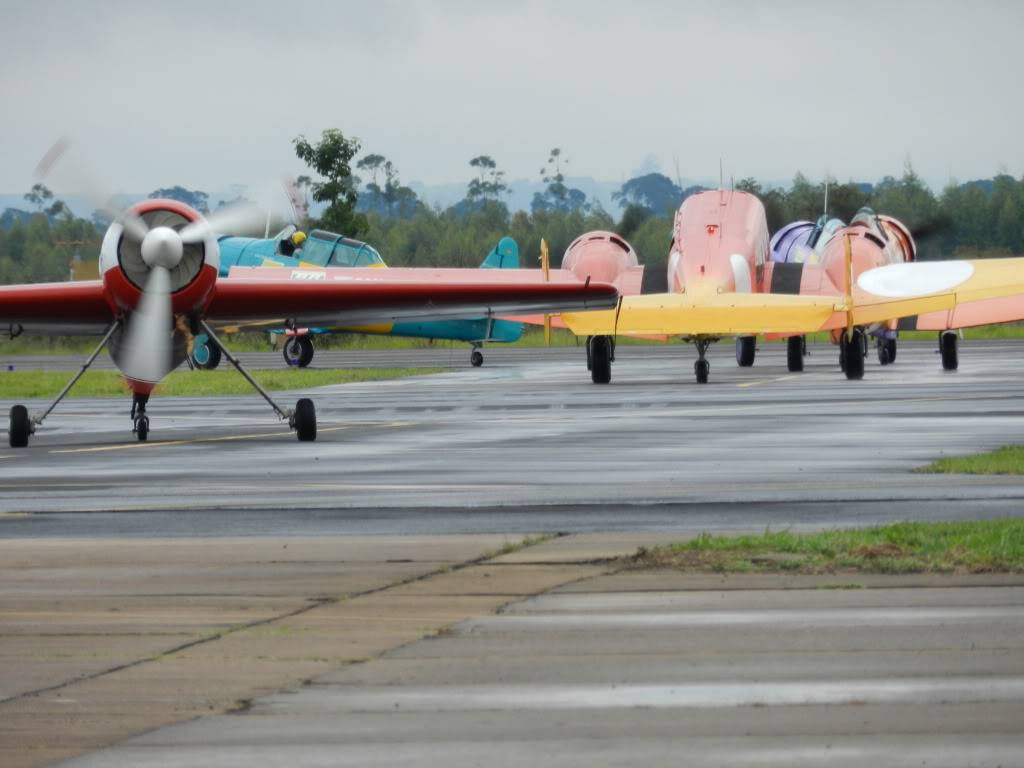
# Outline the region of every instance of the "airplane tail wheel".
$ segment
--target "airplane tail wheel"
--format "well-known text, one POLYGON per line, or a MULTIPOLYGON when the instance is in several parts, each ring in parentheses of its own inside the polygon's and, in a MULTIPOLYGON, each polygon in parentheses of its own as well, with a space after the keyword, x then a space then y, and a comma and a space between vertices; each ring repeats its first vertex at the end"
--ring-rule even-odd
POLYGON ((473 367, 482 367, 484 359, 482 354, 479 350, 475 349, 471 352, 470 362, 473 367))
POLYGON ((591 373, 593 384, 606 384, 610 382, 611 376, 611 367, 612 349, 610 336, 593 336, 590 342, 591 373))
POLYGON ((792 336, 787 338, 787 367, 790 372, 801 372, 804 368, 804 340, 802 336, 792 336))
POLYGON ((315 409, 313 401, 307 398, 302 398, 297 401, 294 413, 294 425, 298 440, 304 442, 315 441, 317 432, 317 427, 315 409))
POLYGON ((940 349, 943 369, 949 371, 955 371, 958 367, 958 338, 955 331, 945 331, 940 336, 940 349))
POLYGON ((736 337, 736 356, 737 364, 741 367, 751 367, 754 363, 756 351, 756 337, 752 336, 736 337))
POLYGON ((705 360, 697 360, 694 366, 695 374, 697 383, 703 384, 708 383, 710 366, 709 361, 705 360))
POLYGON ((11 407, 9 415, 9 444, 11 448, 20 447, 27 447, 31 431, 31 421, 26 407, 22 405, 15 405, 11 407))
POLYGON ((143 442, 147 441, 148 437, 149 425, 148 417, 144 416, 138 418, 135 424, 135 430, 138 441, 143 442))
POLYGON ((854 329, 852 335, 848 340, 844 333, 841 342, 843 349, 843 359, 845 363, 844 371, 848 380, 862 380, 864 373, 864 357, 863 352, 865 341, 864 332, 859 329, 854 329))

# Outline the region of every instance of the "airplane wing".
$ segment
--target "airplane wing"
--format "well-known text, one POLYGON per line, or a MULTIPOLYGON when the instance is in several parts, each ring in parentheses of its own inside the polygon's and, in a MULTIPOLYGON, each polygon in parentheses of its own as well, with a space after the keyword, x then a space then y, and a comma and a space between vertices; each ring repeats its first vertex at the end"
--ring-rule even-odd
MULTIPOLYGON (((535 312, 614 307, 618 294, 614 286, 596 283, 554 284, 531 281, 511 282, 488 279, 488 271, 475 281, 448 281, 339 279, 317 281, 269 279, 218 279, 211 302, 203 315, 216 326, 235 329, 279 327, 290 319, 306 325, 353 324, 417 318, 483 317, 510 312, 535 312)), ((55 335, 102 333, 116 315, 101 281, 0 286, 0 330, 15 336, 22 332, 55 335)), ((392 270, 366 270, 379 275, 392 270)))
POLYGON ((843 308, 842 300, 834 297, 788 296, 746 293, 727 293, 704 297, 696 301, 684 294, 666 293, 622 297, 618 309, 592 312, 577 312, 563 313, 562 318, 574 334, 583 336, 604 335, 650 336, 655 335, 739 335, 777 331, 799 333, 821 329, 843 308))
MULTIPOLYGON (((961 306, 999 308, 1007 315, 1024 306, 1024 259, 922 262, 891 265, 863 272, 855 286, 850 305, 843 296, 819 296, 794 293, 726 293, 692 298, 684 294, 656 294, 624 297, 615 311, 563 314, 563 318, 576 335, 739 335, 761 333, 799 334, 844 327, 849 323, 862 325, 910 316, 954 315, 961 306)), ((965 317, 973 310, 964 309, 965 317)))
POLYGON ((22 332, 59 335, 102 333, 113 319, 114 313, 108 301, 102 281, 48 283, 0 286, 0 332, 14 337, 22 332))
MULTIPOLYGON (((491 271, 471 270, 476 276, 476 280, 423 281, 420 274, 415 279, 395 280, 391 275, 378 279, 346 274, 357 270, 345 269, 319 279, 231 278, 217 282, 215 296, 206 313, 213 324, 242 329, 280 327, 286 319, 310 326, 354 325, 416 319, 478 318, 512 313, 596 309, 613 307, 619 294, 612 285, 596 283, 555 284, 532 281, 511 282, 503 279, 491 279, 491 271)), ((389 270, 370 270, 375 276, 393 272, 389 270)))

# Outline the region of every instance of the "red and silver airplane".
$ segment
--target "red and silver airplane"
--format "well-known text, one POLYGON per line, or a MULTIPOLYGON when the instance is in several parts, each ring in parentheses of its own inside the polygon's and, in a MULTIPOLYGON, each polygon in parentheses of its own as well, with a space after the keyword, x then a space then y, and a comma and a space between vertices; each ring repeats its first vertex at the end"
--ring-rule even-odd
POLYGON ((795 337, 797 351, 802 333, 831 329, 839 341, 848 379, 862 378, 866 331, 912 316, 920 329, 973 321, 995 322, 1024 317, 1024 259, 928 262, 906 262, 905 248, 913 248, 909 234, 896 220, 862 221, 833 235, 819 264, 772 263, 769 258, 769 242, 765 210, 759 199, 747 192, 718 190, 687 197, 676 214, 667 268, 668 293, 623 297, 614 311, 563 314, 562 318, 575 334, 587 337, 587 361, 594 383, 609 383, 616 335, 665 338, 679 336, 695 345, 699 357, 694 365, 697 383, 708 382, 707 347, 725 336, 736 336, 736 360, 742 367, 754 364, 756 335, 768 334, 795 337))
POLYGON ((351 268, 337 271, 328 279, 312 270, 288 270, 288 275, 261 274, 259 278, 218 278, 219 256, 216 234, 264 214, 259 211, 226 208, 206 218, 179 201, 149 200, 116 212, 101 244, 99 281, 0 286, 0 327, 11 337, 24 333, 59 335, 96 334, 102 339, 75 376, 47 408, 33 415, 21 404, 10 409, 9 444, 21 448, 105 347, 134 393, 131 414, 135 436, 144 441, 149 433, 148 401, 156 383, 184 361, 191 334, 205 333, 222 348, 227 358, 304 442, 316 439, 315 405, 307 398, 299 399, 292 410, 279 405, 249 374, 216 335, 215 329, 260 330, 276 327, 355 325, 423 318, 485 317, 614 307, 618 294, 614 286, 596 281, 545 282, 541 270, 445 270, 445 276, 431 280, 404 271, 351 268))

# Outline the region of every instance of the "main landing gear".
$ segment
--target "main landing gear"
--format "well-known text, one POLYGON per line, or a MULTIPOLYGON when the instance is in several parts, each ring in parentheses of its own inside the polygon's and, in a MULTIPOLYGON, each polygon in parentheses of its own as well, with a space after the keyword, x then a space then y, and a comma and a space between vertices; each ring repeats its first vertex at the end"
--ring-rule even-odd
MULTIPOLYGON (((93 351, 79 370, 47 408, 37 416, 32 416, 24 405, 14 405, 9 411, 9 445, 13 448, 26 447, 31 436, 88 369, 122 324, 122 320, 118 319, 109 328, 97 348, 93 351)), ((223 345, 204 320, 199 323, 212 343, 216 345, 241 374, 271 406, 281 419, 287 421, 290 428, 294 429, 300 442, 316 440, 317 426, 314 403, 308 398, 299 399, 294 410, 287 410, 278 405, 223 345)), ((147 441, 150 430, 150 424, 146 408, 149 398, 148 394, 137 392, 133 395, 131 414, 134 433, 139 441, 147 441)))
POLYGON ((30 437, 67 394, 91 365, 107 344, 116 331, 121 327, 122 321, 117 319, 111 325, 96 348, 90 355, 79 370, 43 412, 36 416, 31 416, 24 405, 13 405, 9 413, 9 445, 13 448, 27 446, 30 437))
POLYGON ((939 336, 939 351, 941 355, 943 369, 947 371, 954 371, 958 369, 958 335, 956 331, 943 331, 939 336))
POLYGON ((478 343, 472 343, 472 350, 470 356, 470 364, 474 367, 480 367, 483 365, 484 359, 481 349, 482 345, 478 343))
POLYGON ((879 363, 884 366, 894 363, 896 359, 897 349, 897 342, 896 338, 878 337, 876 344, 879 363))
POLYGON ((314 348, 312 339, 309 335, 289 336, 284 345, 283 352, 283 356, 287 365, 294 367, 306 368, 314 358, 314 348))
MULTIPOLYGON (((706 384, 709 379, 710 365, 706 357, 707 350, 713 342, 713 339, 707 339, 699 338, 694 340, 694 344, 698 354, 698 360, 695 362, 694 367, 696 382, 700 384, 706 384)), ((751 355, 751 365, 753 361, 753 355, 751 355)), ((737 353, 739 350, 739 344, 737 344, 737 353)), ((737 343, 741 340, 737 338, 737 343)))
POLYGON ((608 384, 611 379, 611 364, 614 360, 614 353, 615 347, 614 338, 610 336, 592 336, 587 339, 586 347, 587 355, 587 366, 591 373, 592 382, 596 384, 608 384))
POLYGON ((806 336, 792 336, 787 338, 787 367, 790 372, 801 372, 804 368, 804 358, 807 354, 806 347, 806 336))
POLYGON ((743 336, 736 338, 736 358, 738 366, 743 367, 752 367, 755 361, 756 349, 756 336, 743 336))
POLYGON ((864 362, 867 352, 866 337, 862 328, 854 328, 849 335, 844 332, 839 340, 840 356, 840 366, 849 380, 859 380, 863 378, 864 372, 864 362))
MULTIPOLYGON (((281 407, 255 380, 249 373, 220 341, 209 326, 204 320, 199 320, 200 325, 211 341, 223 350, 224 355, 236 369, 268 403, 281 419, 288 422, 290 428, 294 429, 299 441, 312 441, 316 439, 317 427, 314 403, 308 398, 299 399, 294 410, 287 410, 281 407)), ((306 336, 292 338, 309 339, 306 336)), ((312 345, 310 341, 310 350, 312 345)))

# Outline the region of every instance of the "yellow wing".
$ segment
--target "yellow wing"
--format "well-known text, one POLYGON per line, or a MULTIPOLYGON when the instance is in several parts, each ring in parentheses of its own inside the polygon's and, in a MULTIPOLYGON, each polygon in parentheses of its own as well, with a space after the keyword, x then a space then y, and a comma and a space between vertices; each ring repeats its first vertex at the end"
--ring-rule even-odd
POLYGON ((836 314, 840 313, 841 324, 845 324, 845 305, 840 297, 830 297, 737 293, 727 293, 704 297, 696 302, 685 294, 656 294, 622 297, 618 310, 566 313, 561 317, 576 335, 737 335, 772 332, 807 333, 826 327, 836 314))
POLYGON ((706 335, 719 336, 773 333, 799 334, 854 325, 866 325, 921 314, 950 310, 961 304, 1011 296, 1024 296, 1024 259, 1011 259, 906 263, 869 270, 861 275, 851 297, 748 293, 726 293, 692 297, 682 293, 629 296, 622 298, 617 310, 565 313, 561 317, 576 335, 706 335))

